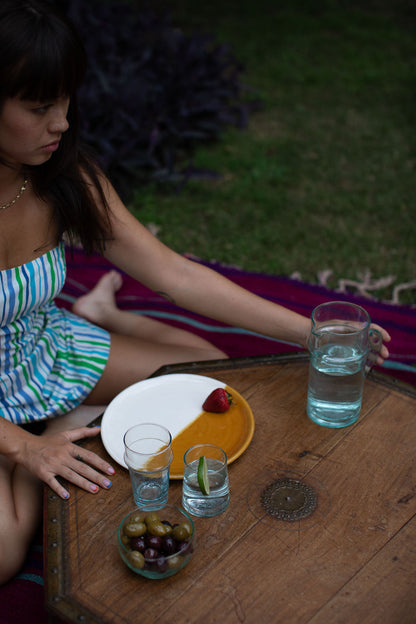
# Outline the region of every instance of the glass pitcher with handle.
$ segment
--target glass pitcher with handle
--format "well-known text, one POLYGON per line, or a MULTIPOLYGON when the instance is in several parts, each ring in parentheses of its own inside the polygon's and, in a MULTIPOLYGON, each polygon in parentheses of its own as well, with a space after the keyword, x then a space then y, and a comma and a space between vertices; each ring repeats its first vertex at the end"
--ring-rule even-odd
POLYGON ((311 312, 312 328, 308 344, 310 359, 307 406, 307 412, 310 419, 320 425, 334 428, 345 427, 356 422, 360 414, 365 376, 375 361, 382 345, 382 337, 379 331, 371 327, 371 318, 365 309, 353 303, 335 301, 319 305, 311 312))

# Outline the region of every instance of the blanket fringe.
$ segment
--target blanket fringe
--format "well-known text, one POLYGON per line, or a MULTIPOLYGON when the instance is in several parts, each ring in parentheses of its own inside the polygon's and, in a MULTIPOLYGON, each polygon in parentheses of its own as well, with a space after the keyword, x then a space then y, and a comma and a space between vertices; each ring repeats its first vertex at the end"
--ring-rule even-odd
MULTIPOLYGON (((403 292, 416 289, 416 280, 411 281, 395 285, 396 277, 391 275, 376 279, 372 278, 370 270, 366 270, 362 273, 358 273, 357 280, 339 278, 338 283, 335 287, 329 283, 333 276, 333 270, 326 269, 318 272, 317 276, 319 285, 341 293, 350 293, 354 290, 356 294, 376 301, 380 299, 372 294, 375 291, 392 287, 392 295, 390 299, 383 299, 383 303, 389 303, 401 305, 400 296, 403 292)), ((300 272, 294 272, 290 277, 293 279, 302 280, 300 272)), ((411 304, 411 307, 416 307, 416 304, 411 304)))

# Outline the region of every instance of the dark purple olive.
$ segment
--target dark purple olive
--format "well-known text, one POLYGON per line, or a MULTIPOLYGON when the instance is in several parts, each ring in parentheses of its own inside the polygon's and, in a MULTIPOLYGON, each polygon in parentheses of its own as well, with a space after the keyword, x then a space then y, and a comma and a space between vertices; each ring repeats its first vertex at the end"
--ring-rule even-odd
POLYGON ((146 538, 146 544, 149 548, 153 548, 159 551, 160 550, 162 549, 163 542, 163 538, 160 536, 151 535, 147 535, 146 538))
POLYGON ((162 573, 166 572, 168 568, 168 564, 166 558, 163 556, 159 556, 156 561, 153 565, 156 571, 160 573, 162 573))
POLYGON ((163 538, 162 550, 164 554, 168 556, 173 554, 176 553, 177 549, 177 545, 175 540, 171 537, 167 536, 163 538))
POLYGON ((147 548, 146 549, 143 554, 144 554, 145 559, 152 560, 157 559, 159 556, 159 551, 154 548, 149 548, 151 547, 147 548))
POLYGON ((193 552, 193 547, 191 543, 189 542, 183 541, 178 543, 177 544, 177 552, 181 554, 189 554, 193 552))
POLYGON ((146 548, 146 542, 144 536, 140 536, 142 537, 138 537, 132 538, 130 540, 130 546, 131 550, 140 551, 138 552, 144 553, 144 552, 146 548))
POLYGON ((157 565, 156 563, 157 559, 154 559, 150 560, 145 560, 144 567, 145 570, 150 571, 156 571, 157 569, 157 565))

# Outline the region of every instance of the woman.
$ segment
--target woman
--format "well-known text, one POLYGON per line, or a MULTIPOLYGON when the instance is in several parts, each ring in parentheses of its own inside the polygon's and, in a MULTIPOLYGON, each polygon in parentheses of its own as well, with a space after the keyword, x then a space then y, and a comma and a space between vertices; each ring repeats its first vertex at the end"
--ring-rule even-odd
MULTIPOLYGON (((221 321, 306 346, 311 320, 255 296, 208 269, 171 251, 155 238, 126 209, 107 179, 78 144, 77 91, 85 72, 85 50, 72 26, 45 0, 1 0, 0 13, 0 416, 0 582, 8 580, 20 568, 39 518, 42 480, 64 499, 70 495, 58 480, 59 476, 92 493, 109 486, 114 469, 94 453, 84 451, 80 462, 76 440, 97 434, 98 428, 79 427, 62 431, 48 430, 41 436, 32 435, 24 426, 27 422, 50 419, 70 411, 80 404, 106 404, 126 386, 146 377, 162 365, 176 362, 227 357, 222 352, 201 338, 147 318, 120 311, 115 304, 115 294, 121 279, 118 273, 110 271, 90 294, 80 299, 74 306, 74 314, 58 309, 52 301, 63 285, 66 273, 62 239, 80 240, 87 253, 96 249, 119 268, 179 305, 221 321)), ((389 355, 384 345, 378 362, 389 355)))

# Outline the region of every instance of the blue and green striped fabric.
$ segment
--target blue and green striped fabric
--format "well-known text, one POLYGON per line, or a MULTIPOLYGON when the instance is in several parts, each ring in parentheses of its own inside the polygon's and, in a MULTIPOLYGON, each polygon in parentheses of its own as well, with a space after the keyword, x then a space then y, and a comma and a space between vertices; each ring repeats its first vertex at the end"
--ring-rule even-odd
POLYGON ((56 247, 30 262, 18 267, 0 271, 0 416, 18 424, 44 419, 65 413, 80 404, 96 384, 107 362, 110 344, 110 337, 108 332, 55 305, 54 299, 62 290, 66 276, 66 264, 63 242, 56 247))

